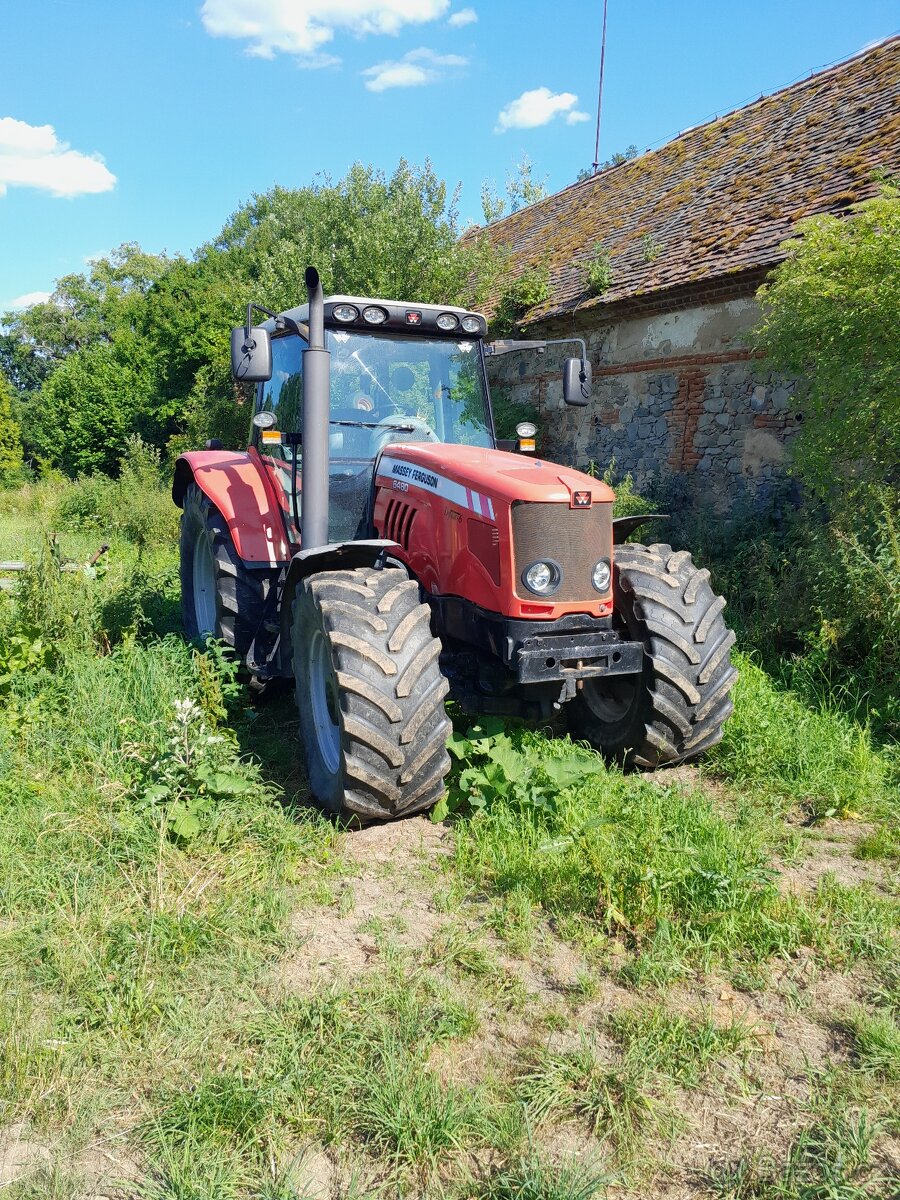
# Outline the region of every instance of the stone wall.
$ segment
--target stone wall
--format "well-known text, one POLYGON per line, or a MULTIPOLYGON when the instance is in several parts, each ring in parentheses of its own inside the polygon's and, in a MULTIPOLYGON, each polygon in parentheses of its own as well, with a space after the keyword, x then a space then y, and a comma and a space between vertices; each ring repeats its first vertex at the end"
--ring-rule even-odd
POLYGON ((512 400, 528 402, 538 410, 542 437, 539 450, 549 458, 584 468, 593 461, 601 471, 615 458, 617 476, 632 473, 638 490, 654 492, 675 486, 684 497, 726 512, 740 501, 762 506, 769 500, 775 483, 783 474, 798 420, 789 409, 794 382, 768 372, 746 347, 744 334, 755 322, 759 313, 752 296, 706 303, 657 314, 627 315, 605 323, 596 309, 528 328, 529 337, 585 337, 594 377, 594 400, 587 409, 567 408, 562 402, 561 367, 563 359, 577 352, 577 346, 551 347, 542 355, 530 350, 487 360, 493 391, 512 400))

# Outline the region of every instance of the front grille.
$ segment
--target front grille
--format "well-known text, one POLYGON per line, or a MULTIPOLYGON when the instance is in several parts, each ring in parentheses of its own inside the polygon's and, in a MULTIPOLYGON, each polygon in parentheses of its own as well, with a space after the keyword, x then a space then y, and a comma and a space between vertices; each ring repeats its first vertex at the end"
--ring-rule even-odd
POLYGON ((562 577, 559 589, 546 599, 558 603, 597 600, 600 595, 593 586, 591 577, 595 564, 602 558, 612 559, 612 503, 595 503, 588 509, 572 509, 565 503, 541 503, 521 501, 512 506, 512 524, 515 570, 514 590, 521 599, 530 600, 540 599, 527 589, 521 579, 522 572, 536 560, 551 560, 560 566, 562 577))

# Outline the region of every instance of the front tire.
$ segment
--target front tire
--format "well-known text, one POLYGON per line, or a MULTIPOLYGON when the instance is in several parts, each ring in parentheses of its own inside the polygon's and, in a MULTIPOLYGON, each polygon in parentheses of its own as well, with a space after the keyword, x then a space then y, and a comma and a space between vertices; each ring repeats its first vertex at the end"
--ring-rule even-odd
POLYGON ((192 482, 185 494, 180 533, 180 568, 183 623, 188 640, 204 641, 209 636, 223 641, 244 661, 263 620, 267 598, 277 579, 277 573, 271 570, 248 570, 238 555, 224 518, 198 486, 192 482))
POLYGON ((570 729, 612 759, 650 769, 694 759, 721 739, 724 724, 733 709, 730 691, 738 675, 729 658, 736 637, 723 621, 724 599, 715 595, 709 583, 709 571, 696 568, 688 551, 674 552, 669 545, 624 544, 616 548, 614 572, 614 606, 630 637, 645 644, 643 674, 585 681, 584 687, 567 707, 570 729))
POLYGON ((443 796, 444 779, 450 764, 446 748, 450 727, 443 703, 449 686, 439 670, 440 643, 430 632, 430 609, 420 602, 418 586, 401 568, 363 568, 320 573, 301 582, 292 609, 292 655, 301 737, 304 745, 310 788, 315 799, 328 813, 371 820, 390 820, 430 808, 443 796))

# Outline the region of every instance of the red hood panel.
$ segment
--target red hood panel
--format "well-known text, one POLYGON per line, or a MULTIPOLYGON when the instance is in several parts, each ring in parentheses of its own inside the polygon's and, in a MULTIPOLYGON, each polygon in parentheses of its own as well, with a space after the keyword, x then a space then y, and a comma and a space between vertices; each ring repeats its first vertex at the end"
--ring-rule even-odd
MULTIPOLYGON (((417 442, 391 444, 384 452, 383 459, 398 459, 430 471, 435 474, 509 502, 519 500, 537 502, 569 502, 573 491, 591 491, 592 502, 613 502, 614 492, 608 485, 579 471, 541 460, 497 450, 456 445, 417 442)), ((379 462, 378 474, 384 473, 379 462)))

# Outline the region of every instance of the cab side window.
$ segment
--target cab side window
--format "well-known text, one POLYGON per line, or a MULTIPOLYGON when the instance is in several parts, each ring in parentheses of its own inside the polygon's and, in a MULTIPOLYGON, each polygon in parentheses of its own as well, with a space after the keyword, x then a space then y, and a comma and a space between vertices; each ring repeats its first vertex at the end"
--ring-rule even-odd
MULTIPOLYGON (((263 385, 261 398, 256 411, 272 411, 276 417, 275 429, 290 433, 299 432, 301 425, 302 401, 302 353, 306 345, 295 333, 272 339, 273 370, 271 379, 263 385)), ((265 452, 279 458, 286 456, 284 447, 267 447, 265 452)))

